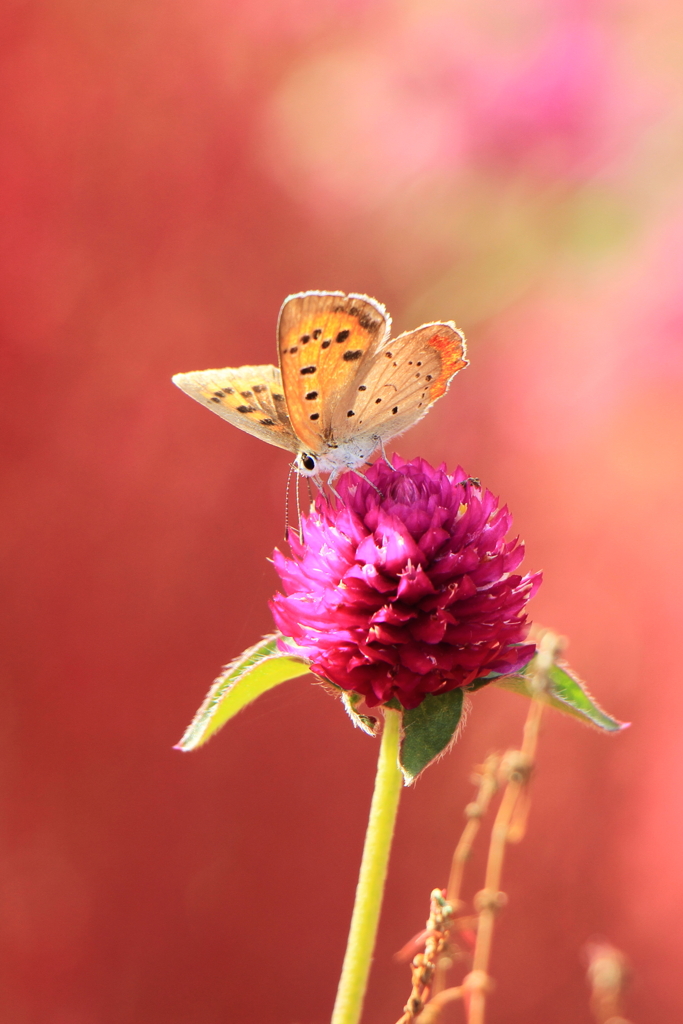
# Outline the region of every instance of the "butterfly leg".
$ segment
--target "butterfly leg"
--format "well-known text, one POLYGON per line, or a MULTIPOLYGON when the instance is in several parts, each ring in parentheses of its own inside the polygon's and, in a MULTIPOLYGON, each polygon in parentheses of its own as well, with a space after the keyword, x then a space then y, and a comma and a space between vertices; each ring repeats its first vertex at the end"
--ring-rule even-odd
POLYGON ((395 470, 395 468, 391 462, 387 457, 383 441, 380 437, 376 438, 381 453, 381 457, 386 464, 393 470, 395 470))
MULTIPOLYGON (((307 484, 309 491, 309 498, 312 505, 313 501, 313 497, 311 493, 310 482, 312 480, 321 495, 327 499, 324 483, 322 479, 319 475, 311 475, 306 477, 307 484)), ((327 479, 327 486, 337 498, 341 501, 341 497, 332 484, 331 480, 339 474, 335 474, 327 479)))
MULTIPOLYGON (((328 487, 339 501, 342 502, 343 500, 341 496, 335 488, 332 482, 341 474, 337 473, 333 473, 328 476, 327 485, 328 487)), ((324 493, 321 485, 320 490, 324 493)))
MULTIPOLYGON (((331 473, 327 481, 327 486, 337 498, 339 501, 343 502, 342 498, 335 488, 333 482, 341 475, 341 471, 331 473)), ((382 493, 379 488, 362 473, 358 468, 354 468, 352 472, 359 476, 382 497, 382 493)))
POLYGON ((369 480, 365 474, 361 472, 357 467, 352 471, 359 476, 381 496, 379 497, 384 497, 383 493, 373 482, 369 480))

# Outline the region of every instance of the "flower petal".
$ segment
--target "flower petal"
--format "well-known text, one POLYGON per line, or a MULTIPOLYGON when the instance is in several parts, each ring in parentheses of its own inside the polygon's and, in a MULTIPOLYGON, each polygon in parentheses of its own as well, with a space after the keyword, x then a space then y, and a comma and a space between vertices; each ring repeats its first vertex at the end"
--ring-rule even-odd
POLYGON ((449 476, 444 465, 436 470, 421 458, 408 462, 394 455, 393 469, 381 460, 369 468, 366 479, 349 471, 335 483, 340 502, 317 496, 313 511, 301 518, 301 537, 290 532, 291 558, 276 550, 272 558, 285 592, 274 596, 271 606, 276 623, 300 656, 309 659, 314 673, 362 696, 370 707, 395 698, 406 708, 416 708, 428 694, 445 693, 493 673, 513 673, 528 662, 535 648, 527 642, 526 604, 540 584, 540 574, 523 576, 516 572, 525 552, 518 539, 505 540, 513 520, 491 492, 481 488, 459 467, 449 476))

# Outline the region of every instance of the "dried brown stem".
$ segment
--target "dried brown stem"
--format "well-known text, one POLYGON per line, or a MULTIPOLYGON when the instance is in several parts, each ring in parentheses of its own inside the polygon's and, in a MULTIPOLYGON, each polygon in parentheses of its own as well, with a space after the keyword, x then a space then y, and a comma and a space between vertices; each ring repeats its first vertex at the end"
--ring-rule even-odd
MULTIPOLYGON (((454 852, 446 893, 446 897, 454 912, 462 909, 461 890, 465 867, 470 858, 474 843, 491 800, 498 788, 497 774, 500 762, 500 754, 491 754, 485 759, 484 764, 476 767, 471 780, 478 786, 475 799, 466 806, 464 811, 467 821, 454 852)), ((437 965, 432 991, 434 998, 445 989, 447 970, 451 963, 448 959, 441 958, 437 965)), ((436 1020, 441 1010, 438 1003, 437 1015, 432 1017, 436 1020)))
POLYGON ((497 774, 500 762, 500 754, 491 754, 474 774, 473 780, 479 783, 475 799, 465 807, 465 815, 468 820, 454 852, 446 895, 449 902, 454 907, 461 902, 461 888, 465 865, 470 858, 473 845, 491 800, 498 787, 497 774))
POLYGON ((431 893, 430 916, 426 926, 424 952, 416 954, 412 961, 412 990, 401 1017, 397 1024, 412 1024, 421 1013, 425 1004, 429 998, 436 965, 446 943, 452 920, 452 908, 445 898, 442 890, 436 889, 431 893))
MULTIPOLYGON (((543 704, 539 698, 531 702, 524 728, 521 750, 507 752, 501 764, 501 773, 506 783, 505 789, 492 830, 487 863, 484 888, 475 896, 475 907, 479 912, 479 922, 471 972, 464 980, 468 1024, 484 1024, 486 999, 491 983, 488 973, 495 919, 498 912, 506 903, 506 896, 500 889, 506 844, 511 840, 518 841, 524 833, 529 803, 526 789, 534 764, 543 704)), ((540 698, 547 685, 547 674, 560 651, 561 641, 556 635, 548 631, 541 636, 534 674, 531 680, 531 691, 540 698)))
POLYGON ((407 1003, 403 1008, 403 1015, 396 1024, 412 1024, 421 1013, 429 996, 438 958, 442 951, 450 931, 453 918, 453 909, 450 903, 446 901, 440 889, 433 889, 431 896, 431 902, 429 908, 429 920, 426 927, 424 952, 416 954, 413 958, 413 987, 407 1003))
POLYGON ((463 990, 462 986, 448 988, 432 997, 416 1020, 416 1024, 437 1024, 440 1015, 445 1006, 452 1002, 462 999, 463 995, 463 990))
MULTIPOLYGON (((534 672, 529 684, 534 696, 525 721, 521 749, 507 751, 502 758, 498 754, 490 755, 472 779, 479 784, 475 800, 466 807, 465 814, 468 819, 454 853, 448 885, 445 894, 452 914, 462 910, 461 890, 464 871, 483 818, 498 787, 505 787, 492 829, 483 889, 476 894, 474 902, 477 914, 476 939, 471 970, 460 987, 444 988, 446 969, 444 960, 439 958, 447 943, 449 932, 467 919, 447 920, 439 933, 439 941, 430 947, 432 917, 427 925, 425 954, 417 954, 413 961, 413 990, 399 1024, 436 1024, 444 1007, 456 999, 464 999, 468 1024, 484 1024, 487 994, 491 987, 491 980, 488 973, 496 915, 506 903, 506 895, 500 890, 506 845, 511 842, 519 842, 525 834, 530 804, 528 786, 535 759, 543 704, 542 695, 548 684, 548 672, 562 649, 562 639, 549 631, 540 635, 534 672), (428 1000, 431 980, 433 997, 428 1000)), ((623 1024, 617 1019, 601 1018, 598 1024, 623 1024)))

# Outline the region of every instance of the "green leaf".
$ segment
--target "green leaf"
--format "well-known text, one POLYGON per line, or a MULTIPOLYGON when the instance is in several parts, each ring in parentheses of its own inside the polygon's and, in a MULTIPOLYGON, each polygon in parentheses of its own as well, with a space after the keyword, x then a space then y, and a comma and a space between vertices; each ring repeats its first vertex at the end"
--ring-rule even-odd
MULTIPOLYGON (((608 715, 591 696, 586 687, 569 669, 565 663, 551 665, 548 671, 548 687, 537 696, 556 709, 604 731, 615 732, 628 728, 629 723, 623 723, 608 715)), ((528 697, 534 697, 535 694, 531 687, 531 681, 535 670, 536 658, 534 658, 515 676, 502 676, 491 680, 496 685, 528 697)))
POLYGON ((411 784, 424 769, 436 758, 447 749, 455 737, 461 720, 464 696, 462 689, 458 688, 444 694, 426 697, 418 707, 403 712, 403 736, 400 749, 399 761, 406 785, 411 784))
POLYGON ((378 721, 376 718, 360 714, 356 709, 358 704, 362 702, 363 698, 360 694, 350 691, 341 690, 341 688, 335 687, 340 690, 340 694, 342 701, 349 716, 355 725, 363 731, 372 736, 376 735, 378 726, 378 721))
POLYGON ((192 750, 202 745, 239 711, 264 693, 285 681, 306 674, 309 670, 307 662, 302 659, 280 653, 276 647, 281 634, 271 634, 227 665, 214 683, 190 725, 175 748, 184 751, 192 750))

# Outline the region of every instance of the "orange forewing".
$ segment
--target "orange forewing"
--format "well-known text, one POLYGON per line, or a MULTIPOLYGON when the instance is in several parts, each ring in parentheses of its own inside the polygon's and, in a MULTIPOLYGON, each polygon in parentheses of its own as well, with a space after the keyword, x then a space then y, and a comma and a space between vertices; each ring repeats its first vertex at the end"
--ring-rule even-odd
POLYGON ((283 306, 278 333, 280 363, 288 411, 293 428, 305 448, 315 453, 320 450, 323 440, 330 437, 331 422, 335 407, 345 393, 370 354, 387 334, 387 318, 382 308, 359 296, 329 293, 323 294, 312 293, 293 297, 283 306))

